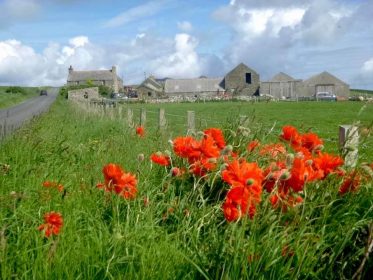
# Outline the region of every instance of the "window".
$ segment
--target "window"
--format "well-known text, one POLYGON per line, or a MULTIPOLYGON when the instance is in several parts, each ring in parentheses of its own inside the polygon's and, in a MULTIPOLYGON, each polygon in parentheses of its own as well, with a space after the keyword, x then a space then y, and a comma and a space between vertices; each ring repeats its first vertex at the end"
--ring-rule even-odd
POLYGON ((246 73, 246 82, 247 84, 251 84, 251 73, 246 73))
POLYGON ((152 93, 150 92, 148 92, 148 97, 151 97, 152 95, 152 93))

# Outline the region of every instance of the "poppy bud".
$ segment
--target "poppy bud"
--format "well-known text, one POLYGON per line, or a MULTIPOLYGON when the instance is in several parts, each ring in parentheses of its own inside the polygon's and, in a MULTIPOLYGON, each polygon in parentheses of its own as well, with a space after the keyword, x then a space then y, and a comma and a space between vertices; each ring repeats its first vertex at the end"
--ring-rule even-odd
POLYGON ((233 148, 232 145, 227 145, 221 152, 222 155, 228 155, 232 152, 233 148))
POLYGON ((321 144, 317 145, 314 149, 314 151, 320 151, 324 149, 324 146, 321 144))
POLYGON ((253 183, 254 185, 255 180, 251 178, 246 181, 246 185, 251 186, 253 183))
POLYGON ((210 163, 216 163, 217 161, 217 159, 215 158, 209 158, 208 161, 210 163))
POLYGON ((283 170, 285 171, 281 174, 280 179, 282 180, 286 180, 290 179, 291 175, 289 171, 287 170, 283 170))
POLYGON ((166 155, 170 157, 171 156, 171 152, 169 150, 165 150, 164 153, 166 155))
POLYGON ((306 161, 305 164, 307 166, 311 166, 313 163, 313 161, 314 160, 310 159, 306 161))
POLYGON ((142 153, 138 155, 137 158, 139 162, 145 161, 144 160, 145 158, 144 153, 143 155, 142 153))
POLYGON ((220 166, 220 171, 221 171, 225 170, 228 165, 228 164, 225 163, 220 166))
POLYGON ((294 154, 289 153, 286 157, 286 165, 287 167, 292 166, 294 159, 294 154))
POLYGON ((173 145, 173 141, 172 140, 168 140, 168 142, 172 147, 173 145))

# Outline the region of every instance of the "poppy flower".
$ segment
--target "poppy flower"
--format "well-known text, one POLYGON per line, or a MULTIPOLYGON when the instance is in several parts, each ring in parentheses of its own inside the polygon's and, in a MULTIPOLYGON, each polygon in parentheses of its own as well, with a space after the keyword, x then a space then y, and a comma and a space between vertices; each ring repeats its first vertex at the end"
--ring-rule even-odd
POLYGON ((341 157, 332 155, 327 153, 320 153, 317 157, 313 158, 313 164, 314 168, 320 172, 320 179, 322 179, 326 178, 329 174, 337 172, 337 169, 344 164, 344 160, 341 157))
POLYGON ((279 143, 273 143, 275 144, 271 144, 263 145, 259 152, 260 155, 265 156, 269 156, 273 158, 277 158, 279 155, 283 155, 286 154, 286 150, 285 146, 279 143))
POLYGON ((61 214, 57 212, 53 212, 46 213, 44 216, 44 224, 40 225, 38 228, 39 231, 44 231, 46 237, 48 238, 52 235, 58 235, 63 225, 63 218, 61 214))
POLYGON ((225 140, 223 134, 221 130, 217 128, 210 128, 205 130, 204 129, 204 134, 207 135, 211 136, 213 140, 214 140, 216 144, 219 149, 223 149, 226 145, 225 140))
POLYGON ((201 152, 200 149, 201 143, 192 137, 190 136, 186 136, 188 137, 178 137, 173 140, 173 148, 174 152, 180 157, 185 158, 191 159, 189 160, 197 159, 201 156, 201 152))
POLYGON ((136 129, 136 134, 140 137, 144 137, 145 133, 145 130, 143 126, 137 126, 136 129))
POLYGON ((342 195, 347 193, 348 192, 356 192, 358 189, 361 182, 361 177, 357 172, 356 170, 347 175, 347 176, 343 181, 339 189, 339 194, 341 194, 342 195))
POLYGON ((151 156, 151 160, 155 163, 164 166, 169 166, 170 164, 170 157, 161 153, 162 152, 156 152, 158 153, 153 153, 151 156))
POLYGON ((280 138, 290 143, 292 146, 294 148, 301 146, 302 142, 302 138, 301 136, 295 127, 291 126, 284 126, 282 129, 282 133, 280 136, 280 138))
POLYGON ((238 160, 236 159, 231 162, 227 164, 226 169, 222 173, 222 179, 226 182, 233 187, 243 187, 255 185, 261 186, 264 178, 262 172, 262 171, 256 163, 249 163, 242 159, 238 160))
POLYGON ((227 221, 230 222, 237 220, 243 216, 247 215, 252 219, 256 212, 256 206, 260 201, 251 198, 250 192, 248 188, 235 187, 230 190, 227 194, 226 199, 222 207, 223 209, 224 215, 227 221))
POLYGON ((306 133, 301 136, 302 146, 310 151, 315 151, 321 147, 322 147, 323 143, 323 142, 316 134, 312 133, 306 133))
POLYGON ((260 142, 258 140, 254 140, 250 142, 249 142, 247 146, 247 150, 250 152, 251 152, 256 148, 259 146, 260 146, 260 142))
POLYGON ((46 181, 44 182, 43 183, 43 187, 48 188, 56 188, 59 192, 63 192, 64 190, 64 186, 61 184, 55 183, 57 182, 50 181, 46 181))

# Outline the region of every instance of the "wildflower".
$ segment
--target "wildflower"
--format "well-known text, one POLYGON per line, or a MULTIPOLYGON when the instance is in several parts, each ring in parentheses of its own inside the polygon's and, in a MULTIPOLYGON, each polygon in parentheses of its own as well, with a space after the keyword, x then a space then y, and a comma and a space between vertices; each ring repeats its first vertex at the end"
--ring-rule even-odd
POLYGON ((173 167, 171 170, 171 173, 172 177, 177 177, 182 176, 185 172, 185 170, 183 169, 181 169, 177 167, 173 167))
POLYGON ((173 140, 173 147, 175 154, 183 158, 194 159, 198 159, 201 155, 200 146, 200 142, 196 140, 192 137, 190 136, 186 136, 188 137, 178 137, 173 140))
POLYGON ((136 129, 136 134, 140 137, 144 137, 145 133, 144 127, 142 126, 137 126, 136 129))
POLYGON ((279 143, 273 143, 275 144, 270 144, 264 145, 260 151, 259 150, 259 154, 263 156, 267 155, 273 158, 277 158, 280 155, 286 154, 286 150, 285 146, 279 143))
POLYGON ((51 235, 58 235, 63 225, 63 218, 61 214, 57 212, 53 212, 46 213, 44 216, 44 224, 40 225, 38 228, 39 231, 45 231, 45 235, 48 239, 51 235))
POLYGON ((260 142, 258 140, 254 140, 250 142, 249 142, 247 146, 247 150, 250 152, 251 152, 259 146, 260 146, 260 142))
POLYGON ((105 179, 105 184, 100 183, 96 185, 99 188, 103 188, 109 192, 113 191, 119 195, 125 198, 130 199, 135 197, 137 193, 137 187, 136 189, 137 181, 136 176, 130 173, 126 173, 121 166, 112 163, 108 163, 110 164, 105 165, 102 171, 104 175, 105 179))
POLYGON ((56 188, 59 192, 63 192, 64 190, 64 186, 62 184, 58 184, 57 182, 50 181, 46 181, 42 183, 43 187, 48 188, 56 188))
POLYGON ((239 160, 235 159, 230 163, 226 166, 226 169, 222 171, 222 179, 226 182, 233 187, 246 187, 249 179, 253 179, 253 185, 261 186, 263 178, 262 171, 256 163, 248 163, 243 159, 239 160))
POLYGON ((301 146, 302 141, 302 137, 301 136, 295 127, 291 126, 284 126, 282 129, 282 133, 280 136, 280 138, 290 143, 294 149, 295 148, 301 146))
POLYGON ((327 153, 320 153, 318 156, 313 159, 314 163, 314 168, 320 172, 320 179, 324 179, 328 174, 333 173, 337 172, 337 168, 343 165, 344 161, 341 157, 332 155, 327 153))
POLYGON ((223 149, 224 148, 226 144, 225 145, 225 140, 223 134, 221 130, 217 128, 211 128, 204 130, 204 134, 212 137, 216 144, 219 149, 223 149))
POLYGON ((302 146, 310 151, 315 151, 320 150, 323 144, 323 142, 316 134, 312 133, 306 133, 301 136, 302 142, 302 146))
POLYGON ((156 152, 158 153, 153 153, 151 156, 151 160, 155 163, 164 166, 169 166, 170 164, 170 157, 166 155, 164 155, 160 152, 156 152))
POLYGON ((342 183, 339 189, 339 194, 343 195, 344 194, 350 191, 351 192, 356 192, 358 189, 361 181, 361 177, 357 172, 356 170, 347 175, 347 176, 342 183))

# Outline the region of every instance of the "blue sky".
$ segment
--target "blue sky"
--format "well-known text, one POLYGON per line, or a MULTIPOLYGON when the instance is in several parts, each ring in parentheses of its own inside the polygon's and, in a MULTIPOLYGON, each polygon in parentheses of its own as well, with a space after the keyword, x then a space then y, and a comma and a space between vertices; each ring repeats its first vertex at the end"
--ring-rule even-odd
POLYGON ((0 84, 43 85, 62 85, 66 79, 67 69, 71 64, 76 70, 107 69, 116 64, 125 84, 140 83, 146 74, 160 77, 191 78, 203 75, 214 77, 222 76, 242 61, 261 75, 261 80, 267 80, 282 70, 295 78, 304 79, 326 70, 357 88, 373 89, 373 24, 371 18, 373 11, 373 0, 268 0, 264 1, 244 0, 155 0, 151 1, 87 0, 0 0, 0 84))

